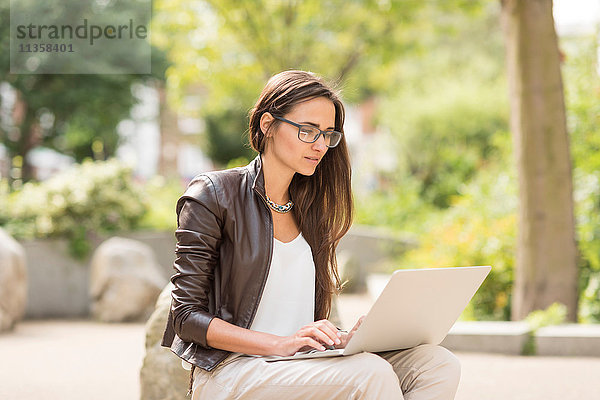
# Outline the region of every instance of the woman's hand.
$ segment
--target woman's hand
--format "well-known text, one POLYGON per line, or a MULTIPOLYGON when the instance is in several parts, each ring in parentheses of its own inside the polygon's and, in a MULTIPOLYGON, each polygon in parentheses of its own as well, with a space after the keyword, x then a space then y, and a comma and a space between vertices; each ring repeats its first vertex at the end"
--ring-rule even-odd
POLYGON ((365 317, 364 315, 359 318, 357 322, 351 330, 350 332, 341 332, 341 344, 334 346, 339 349, 344 348, 345 348, 347 344, 363 321, 365 317))
POLYGON ((335 326, 330 321, 323 319, 306 325, 298 330, 294 335, 283 337, 276 341, 274 348, 274 355, 287 356, 292 355, 299 351, 305 351, 313 348, 321 351, 326 349, 326 346, 338 346, 342 344, 340 337, 343 333, 339 332, 335 326))

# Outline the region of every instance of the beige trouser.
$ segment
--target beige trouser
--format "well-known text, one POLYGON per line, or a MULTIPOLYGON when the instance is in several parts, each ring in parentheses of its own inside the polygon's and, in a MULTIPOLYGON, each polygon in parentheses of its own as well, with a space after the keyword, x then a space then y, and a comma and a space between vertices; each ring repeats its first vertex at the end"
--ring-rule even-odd
POLYGON ((460 363, 453 354, 441 346, 422 345, 412 349, 379 353, 361 353, 350 356, 273 362, 269 363, 259 358, 243 356, 226 360, 211 372, 207 372, 199 368, 195 369, 192 400, 245 399, 275 399, 279 400, 306 399, 394 399, 417 400, 435 399, 440 400, 453 399, 460 379, 460 363))

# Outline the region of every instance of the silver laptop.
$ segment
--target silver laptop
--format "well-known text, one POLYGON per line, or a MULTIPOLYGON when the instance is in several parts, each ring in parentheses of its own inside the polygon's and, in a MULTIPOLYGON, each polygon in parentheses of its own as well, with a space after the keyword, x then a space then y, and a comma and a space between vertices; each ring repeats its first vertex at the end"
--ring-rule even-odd
POLYGON ((423 344, 440 344, 491 270, 490 266, 416 269, 396 270, 357 330, 344 349, 300 352, 288 357, 274 356, 262 357, 267 361, 274 361, 350 355, 364 351, 373 352, 411 348, 423 344))

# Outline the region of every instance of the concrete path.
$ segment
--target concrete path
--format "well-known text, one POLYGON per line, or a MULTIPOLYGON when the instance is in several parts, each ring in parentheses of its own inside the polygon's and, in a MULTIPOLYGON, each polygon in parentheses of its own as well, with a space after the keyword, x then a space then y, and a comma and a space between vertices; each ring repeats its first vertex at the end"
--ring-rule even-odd
POLYGON ((144 345, 144 324, 103 324, 86 321, 71 321, 51 320, 47 321, 26 321, 19 324, 13 332, 0 334, 0 400, 73 400, 77 399, 96 400, 135 400, 139 398, 139 371, 142 361, 144 345))
MULTIPOLYGON (((101 400, 137 400, 139 396, 139 369, 143 358, 144 324, 103 324, 86 321, 72 321, 50 320, 46 321, 27 321, 20 323, 15 331, 0 335, 0 399, 5 400, 101 400)), ((523 357, 470 353, 457 353, 462 365, 462 378, 456 400, 539 400, 575 400, 600 398, 600 358, 523 357)))
POLYGON ((600 399, 600 358, 580 358, 508 356, 472 353, 457 353, 462 365, 462 375, 456 400, 555 400, 585 400, 600 399))

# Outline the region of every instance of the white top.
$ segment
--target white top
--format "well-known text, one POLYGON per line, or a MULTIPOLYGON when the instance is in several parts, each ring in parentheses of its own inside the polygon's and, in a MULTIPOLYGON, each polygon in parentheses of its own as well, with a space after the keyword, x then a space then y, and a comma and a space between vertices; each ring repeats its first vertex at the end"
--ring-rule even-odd
MULTIPOLYGON (((274 245, 272 259, 267 279, 259 305, 258 309, 250 329, 282 336, 288 336, 293 334, 301 327, 314 321, 315 285, 315 267, 310 247, 301 233, 294 239, 286 244, 274 238, 274 245)), ((189 371, 192 365, 182 359, 182 366, 189 371)), ((242 353, 234 353, 228 357, 239 357, 242 353)))
POLYGON ((285 243, 275 239, 271 264, 266 283, 258 309, 250 329, 282 336, 288 336, 293 334, 301 327, 314 321, 315 285, 315 267, 310 247, 300 232, 296 238, 289 242, 285 243))

